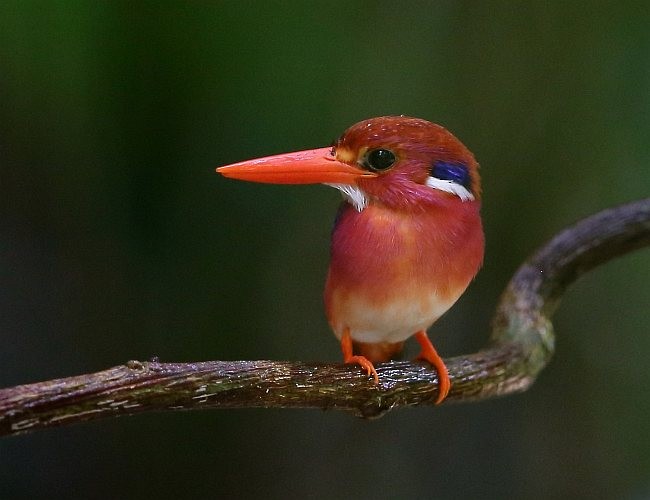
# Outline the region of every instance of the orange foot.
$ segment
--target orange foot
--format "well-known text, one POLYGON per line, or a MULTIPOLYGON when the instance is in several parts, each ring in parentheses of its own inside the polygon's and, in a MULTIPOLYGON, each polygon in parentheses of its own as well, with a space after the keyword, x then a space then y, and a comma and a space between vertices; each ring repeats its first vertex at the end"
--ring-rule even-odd
POLYGON ((371 361, 370 361, 364 356, 353 355, 352 339, 351 341, 349 328, 345 328, 341 340, 341 348, 345 364, 358 364, 366 371, 368 375, 372 375, 376 385, 379 382, 378 375, 371 361))
POLYGON ((438 374, 439 384, 439 390, 438 397, 435 403, 440 404, 447 396, 450 390, 451 386, 447 368, 442 359, 438 354, 424 330, 415 333, 415 337, 421 347, 420 355, 415 359, 424 360, 432 364, 435 368, 438 374))

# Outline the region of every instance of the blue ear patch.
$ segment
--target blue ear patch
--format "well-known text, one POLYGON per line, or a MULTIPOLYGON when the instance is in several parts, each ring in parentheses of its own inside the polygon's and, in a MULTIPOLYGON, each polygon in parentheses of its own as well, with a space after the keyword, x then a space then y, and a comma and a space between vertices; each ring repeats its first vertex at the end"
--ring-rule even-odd
POLYGON ((451 162, 439 160, 435 162, 431 170, 431 176, 443 180, 447 180, 463 186, 469 190, 471 187, 471 180, 467 166, 463 163, 457 162, 451 162))

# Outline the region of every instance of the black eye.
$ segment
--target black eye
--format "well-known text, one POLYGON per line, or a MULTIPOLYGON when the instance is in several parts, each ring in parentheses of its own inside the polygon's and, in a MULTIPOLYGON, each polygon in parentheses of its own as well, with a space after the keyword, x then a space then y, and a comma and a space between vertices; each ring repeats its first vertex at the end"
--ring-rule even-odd
POLYGON ((365 156, 364 163, 368 168, 376 171, 380 171, 388 169, 395 163, 396 159, 395 155, 392 151, 385 149, 377 149, 369 151, 365 156))
POLYGON ((442 161, 436 161, 433 166, 431 172, 431 176, 443 180, 447 180, 463 186, 469 190, 471 186, 471 179, 466 165, 462 163, 458 163, 442 161))

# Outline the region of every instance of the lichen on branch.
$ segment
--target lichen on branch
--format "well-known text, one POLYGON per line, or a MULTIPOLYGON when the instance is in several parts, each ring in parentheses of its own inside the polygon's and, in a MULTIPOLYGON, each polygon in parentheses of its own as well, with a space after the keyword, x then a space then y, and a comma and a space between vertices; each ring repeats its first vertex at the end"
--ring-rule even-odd
MULTIPOLYGON (((424 363, 392 362, 375 365, 381 382, 377 386, 355 366, 338 364, 268 361, 214 361, 191 363, 131 362, 95 373, 0 389, 0 435, 14 435, 44 428, 115 416, 136 414, 150 411, 256 407, 313 408, 346 410, 365 417, 377 417, 394 408, 434 404, 438 391, 436 371, 424 363)), ((554 350, 554 336, 551 317, 567 287, 590 269, 613 258, 650 244, 650 198, 600 212, 562 231, 541 248, 520 267, 504 291, 493 320, 493 329, 488 346, 476 353, 445 359, 452 385, 447 401, 474 401, 526 390, 551 358, 554 350)))

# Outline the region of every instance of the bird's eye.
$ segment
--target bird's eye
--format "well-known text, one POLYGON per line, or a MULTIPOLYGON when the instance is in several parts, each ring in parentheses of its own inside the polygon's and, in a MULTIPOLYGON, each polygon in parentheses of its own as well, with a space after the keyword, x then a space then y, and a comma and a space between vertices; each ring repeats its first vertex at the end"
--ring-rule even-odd
POLYGON ((369 151, 365 156, 363 164, 374 171, 382 171, 391 167, 396 162, 396 156, 392 151, 385 149, 375 149, 369 151))
POLYGON ((438 179, 450 181, 463 186, 469 190, 471 186, 471 179, 466 165, 459 162, 436 161, 431 170, 431 176, 438 179))

